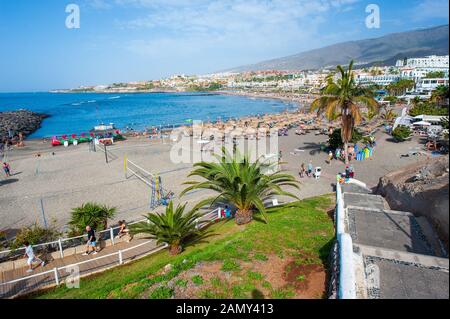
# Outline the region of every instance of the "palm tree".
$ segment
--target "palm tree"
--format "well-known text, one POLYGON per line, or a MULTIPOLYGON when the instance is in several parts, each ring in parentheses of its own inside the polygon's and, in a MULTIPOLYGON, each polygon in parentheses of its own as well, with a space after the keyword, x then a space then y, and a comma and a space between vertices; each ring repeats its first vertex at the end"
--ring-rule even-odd
POLYGON ((415 107, 416 107, 422 102, 420 97, 416 96, 415 98, 414 96, 414 100, 413 98, 411 102, 414 108, 415 107))
POLYGON ((192 190, 199 189, 206 189, 216 191, 218 195, 206 199, 200 202, 196 207, 201 207, 207 205, 212 205, 219 202, 233 204, 237 209, 235 217, 237 225, 241 225, 249 223, 253 218, 253 214, 255 209, 260 212, 267 223, 265 214, 266 210, 264 202, 275 195, 282 195, 294 198, 298 197, 288 192, 282 190, 281 186, 290 186, 298 188, 298 183, 293 176, 278 171, 274 173, 263 174, 276 164, 270 164, 263 162, 259 159, 251 163, 248 155, 242 156, 237 152, 233 157, 224 149, 222 149, 223 156, 216 155, 218 162, 201 162, 194 165, 194 169, 189 176, 197 176, 203 178, 203 181, 189 181, 184 184, 190 185, 181 194, 181 196, 192 190))
POLYGON ((385 109, 383 113, 382 112, 381 117, 384 121, 389 122, 393 121, 397 116, 393 111, 394 110, 389 109, 385 109))
POLYGON ((94 229, 98 231, 103 230, 107 228, 107 220, 113 218, 116 212, 116 207, 109 207, 97 203, 89 202, 79 207, 72 209, 71 215, 71 219, 69 223, 71 230, 72 234, 77 235, 83 233, 86 226, 90 226, 94 229))
MULTIPOLYGON (((354 75, 352 70, 353 64, 352 60, 346 72, 340 64, 337 68, 341 78, 335 82, 331 76, 328 79, 328 83, 326 87, 322 89, 322 96, 313 101, 310 108, 311 111, 317 111, 318 114, 323 113, 330 121, 339 116, 342 122, 341 136, 344 143, 344 149, 347 150, 348 142, 351 140, 354 127, 362 121, 362 115, 360 105, 366 106, 369 112, 377 113, 379 109, 378 103, 367 89, 357 86, 354 79, 354 75)), ((349 161, 346 157, 346 163, 349 161)))
POLYGON ((435 103, 439 106, 441 106, 447 104, 448 104, 448 100, 450 96, 449 86, 441 85, 440 85, 436 87, 436 88, 432 93, 431 97, 431 101, 435 103))
POLYGON ((177 206, 174 211, 172 200, 166 208, 165 213, 157 214, 149 213, 146 217, 148 221, 129 226, 133 234, 141 234, 139 233, 149 234, 149 239, 156 239, 158 244, 165 243, 169 244, 169 251, 171 255, 176 255, 182 252, 184 247, 189 243, 191 244, 200 242, 208 236, 209 232, 206 227, 210 221, 203 221, 199 222, 202 216, 196 209, 194 209, 184 214, 186 204, 177 206))

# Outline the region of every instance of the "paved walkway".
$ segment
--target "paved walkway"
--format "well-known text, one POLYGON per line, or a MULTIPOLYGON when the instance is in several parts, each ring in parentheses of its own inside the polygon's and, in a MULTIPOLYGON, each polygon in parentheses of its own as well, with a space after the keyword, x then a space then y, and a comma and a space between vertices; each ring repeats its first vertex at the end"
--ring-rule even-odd
POLYGON ((83 262, 77 266, 80 276, 90 275, 119 265, 119 250, 123 251, 122 256, 123 263, 132 261, 147 255, 154 251, 158 248, 155 242, 147 239, 136 239, 129 243, 119 243, 115 245, 104 248, 96 255, 83 256, 80 254, 68 256, 61 259, 59 258, 49 262, 45 267, 38 267, 31 274, 26 272, 27 268, 25 267, 13 270, 0 272, 0 298, 11 298, 31 293, 40 289, 51 287, 56 285, 55 274, 55 267, 58 275, 59 282, 63 284, 66 278, 74 272, 74 267, 64 267, 83 262), (7 282, 13 281, 19 279, 24 279, 13 283, 5 284, 7 282))
POLYGON ((345 185, 343 191, 344 200, 346 208, 346 227, 352 238, 354 255, 357 298, 366 299, 412 299, 416 298, 449 299, 449 261, 447 253, 443 249, 427 220, 407 212, 390 210, 388 205, 381 196, 368 194, 365 189, 359 189, 354 185, 345 185))

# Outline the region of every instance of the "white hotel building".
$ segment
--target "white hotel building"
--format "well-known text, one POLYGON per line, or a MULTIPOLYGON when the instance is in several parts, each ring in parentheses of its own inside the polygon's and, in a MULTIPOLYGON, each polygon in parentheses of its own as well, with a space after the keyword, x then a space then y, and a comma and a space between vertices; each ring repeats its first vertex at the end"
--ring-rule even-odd
POLYGON ((411 58, 404 60, 398 60, 396 65, 400 70, 401 76, 404 77, 413 79, 417 81, 418 80, 425 77, 428 73, 433 72, 444 72, 444 78, 448 78, 449 74, 449 56, 434 56, 430 56, 422 58, 411 58))

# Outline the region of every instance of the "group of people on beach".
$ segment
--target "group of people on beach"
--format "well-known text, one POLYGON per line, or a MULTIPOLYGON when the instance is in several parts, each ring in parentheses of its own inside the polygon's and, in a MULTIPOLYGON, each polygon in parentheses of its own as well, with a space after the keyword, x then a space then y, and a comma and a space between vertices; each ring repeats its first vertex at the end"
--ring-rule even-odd
POLYGON ((310 160, 308 164, 306 166, 305 163, 303 163, 301 165, 299 174, 301 178, 308 177, 312 177, 319 178, 320 176, 321 175, 315 176, 318 175, 314 173, 317 171, 320 171, 320 169, 318 166, 315 170, 314 167, 311 160, 310 160))

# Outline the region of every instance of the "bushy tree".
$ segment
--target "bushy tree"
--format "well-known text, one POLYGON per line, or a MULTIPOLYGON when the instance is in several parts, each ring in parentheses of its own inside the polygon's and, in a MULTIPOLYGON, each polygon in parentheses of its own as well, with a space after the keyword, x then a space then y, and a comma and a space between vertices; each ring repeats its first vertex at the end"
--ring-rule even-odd
POLYGON ((276 172, 271 174, 263 174, 266 170, 274 165, 257 160, 251 163, 249 155, 242 156, 238 153, 232 156, 224 148, 222 156, 216 155, 218 162, 201 162, 194 165, 194 169, 189 176, 199 176, 203 181, 189 181, 184 184, 190 185, 181 194, 181 196, 192 190, 201 189, 205 189, 214 191, 218 194, 208 198, 200 202, 196 207, 201 207, 207 205, 211 205, 222 202, 234 205, 238 209, 235 216, 236 223, 241 225, 251 222, 256 209, 263 217, 267 221, 265 215, 266 210, 264 202, 275 195, 281 195, 296 198, 296 196, 286 191, 282 190, 282 186, 290 186, 298 188, 298 183, 292 175, 280 172, 276 172))
POLYGON ((21 229, 16 235, 15 239, 11 245, 11 249, 15 249, 19 248, 23 246, 25 242, 29 242, 32 246, 40 243, 49 242, 53 241, 59 238, 62 234, 55 227, 51 226, 47 228, 43 227, 36 223, 32 225, 21 229))
POLYGON ((436 116, 443 115, 447 115, 448 113, 448 109, 446 108, 437 107, 434 105, 428 102, 420 102, 412 107, 409 112, 409 115, 413 116, 424 115, 438 115, 436 116))
MULTIPOLYGON (((328 143, 330 148, 333 149, 341 148, 344 146, 344 142, 342 141, 340 129, 335 129, 331 135, 330 134, 328 143)), ((352 143, 356 143, 360 141, 363 137, 362 133, 359 131, 355 129, 353 131, 351 140, 348 142, 352 143)))
POLYGON ((132 234, 147 234, 149 239, 156 239, 158 244, 165 243, 169 244, 169 250, 172 255, 176 255, 182 252, 184 247, 188 244, 197 243, 204 240, 208 236, 209 232, 206 227, 211 222, 207 221, 197 222, 201 219, 202 215, 195 209, 185 213, 186 204, 177 206, 175 210, 172 200, 166 208, 165 213, 149 213, 146 217, 147 221, 132 225, 130 226, 132 234))
POLYGON ((107 226, 108 219, 112 219, 115 215, 116 211, 116 207, 110 207, 96 203, 88 202, 79 207, 72 209, 71 215, 71 219, 69 223, 71 235, 81 235, 85 231, 85 227, 88 225, 97 231, 105 230, 107 226))
POLYGON ((406 126, 399 126, 395 128, 392 133, 393 138, 398 142, 402 142, 409 138, 410 137, 412 133, 410 128, 406 126))

